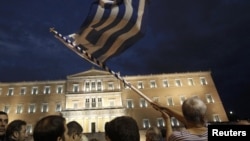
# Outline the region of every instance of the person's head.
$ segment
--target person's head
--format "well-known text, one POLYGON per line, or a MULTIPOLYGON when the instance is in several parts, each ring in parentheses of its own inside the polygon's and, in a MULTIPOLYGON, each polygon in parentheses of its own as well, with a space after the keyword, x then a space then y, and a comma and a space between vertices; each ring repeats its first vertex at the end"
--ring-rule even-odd
POLYGON ((146 132, 146 141, 162 141, 162 135, 161 130, 157 127, 153 126, 149 128, 148 128, 146 132))
POLYGON ((26 128, 26 122, 23 120, 15 120, 11 122, 10 122, 7 127, 6 132, 6 136, 7 140, 23 141, 25 141, 28 136, 27 137, 26 128))
POLYGON ((68 123, 67 122, 68 133, 70 140, 75 141, 81 141, 81 138, 83 130, 82 126, 77 122, 76 121, 72 121, 68 123))
POLYGON ((67 141, 69 140, 67 127, 66 125, 66 121, 64 117, 57 115, 51 115, 44 117, 37 122, 34 128, 33 137, 34 137, 34 141, 67 141))
POLYGON ((139 141, 140 139, 139 130, 138 126, 136 122, 132 117, 126 116, 119 116, 121 117, 117 117, 109 122, 108 121, 105 125, 105 130, 106 140, 111 141, 139 141))
POLYGON ((0 111, 0 136, 1 136, 5 135, 6 129, 8 122, 8 114, 6 112, 0 111))
POLYGON ((187 99, 183 102, 182 109, 183 115, 187 121, 191 123, 195 124, 199 125, 198 124, 202 125, 205 124, 205 116, 207 109, 207 107, 205 103, 200 99, 196 97, 192 97, 187 99))

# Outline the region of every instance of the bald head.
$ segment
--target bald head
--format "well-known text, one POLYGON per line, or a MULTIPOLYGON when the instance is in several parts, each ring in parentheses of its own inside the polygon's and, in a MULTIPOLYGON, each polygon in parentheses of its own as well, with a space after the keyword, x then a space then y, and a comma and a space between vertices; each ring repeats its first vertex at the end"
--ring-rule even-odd
POLYGON ((207 107, 205 103, 200 99, 196 97, 192 97, 187 99, 186 99, 183 104, 182 107, 182 111, 185 118, 188 122, 191 122, 197 124, 204 124, 205 122, 204 118, 207 110, 207 107))

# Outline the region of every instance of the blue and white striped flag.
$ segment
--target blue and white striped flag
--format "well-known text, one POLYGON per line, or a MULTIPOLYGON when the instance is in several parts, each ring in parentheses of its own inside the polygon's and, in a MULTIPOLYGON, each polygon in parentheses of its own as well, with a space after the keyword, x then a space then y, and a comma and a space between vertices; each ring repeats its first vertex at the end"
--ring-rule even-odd
MULTIPOLYGON (((67 39, 71 39, 73 43, 90 54, 100 62, 104 62, 111 57, 120 53, 132 45, 141 38, 143 37, 146 28, 145 24, 147 1, 149 0, 96 0, 91 4, 90 10, 86 19, 83 23, 79 31, 79 32, 69 35, 67 39)), ((68 46, 72 48, 72 45, 68 44, 68 46)))

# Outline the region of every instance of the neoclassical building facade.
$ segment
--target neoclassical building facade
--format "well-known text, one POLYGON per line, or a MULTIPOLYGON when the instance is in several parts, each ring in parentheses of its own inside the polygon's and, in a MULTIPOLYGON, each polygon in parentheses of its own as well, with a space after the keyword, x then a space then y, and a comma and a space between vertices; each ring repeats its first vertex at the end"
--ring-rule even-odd
MULTIPOLYGON (((8 112, 10 121, 17 119, 22 119, 28 122, 28 132, 32 135, 33 128, 37 120, 47 115, 56 114, 61 114, 69 121, 75 120, 81 124, 84 129, 84 133, 88 133, 103 132, 105 123, 118 116, 125 115, 135 118, 141 131, 151 126, 156 126, 164 128, 165 124, 159 112, 152 108, 149 102, 108 72, 93 68, 92 69, 79 73, 67 76, 64 80, 36 81, 24 82, 0 82, 0 110, 8 112)), ((174 73, 166 74, 152 74, 146 75, 124 76, 123 78, 145 95, 152 100, 174 109, 180 110, 182 103, 186 98, 195 96, 200 98, 207 104, 208 110, 206 117, 209 122, 222 122, 229 121, 213 80, 210 71, 202 71, 200 72, 174 73)), ((183 125, 172 116, 172 127, 180 127, 183 125)))

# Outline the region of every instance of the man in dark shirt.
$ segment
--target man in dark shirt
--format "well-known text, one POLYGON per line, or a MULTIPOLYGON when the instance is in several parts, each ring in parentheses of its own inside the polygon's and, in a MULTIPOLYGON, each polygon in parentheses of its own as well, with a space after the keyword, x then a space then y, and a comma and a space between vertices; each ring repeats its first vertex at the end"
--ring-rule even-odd
POLYGON ((8 122, 8 114, 6 112, 0 111, 0 141, 5 141, 5 135, 6 129, 8 122))

